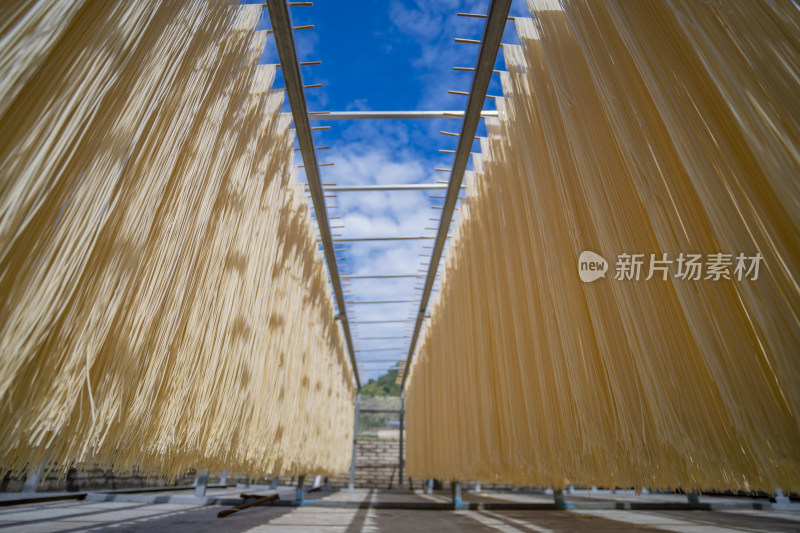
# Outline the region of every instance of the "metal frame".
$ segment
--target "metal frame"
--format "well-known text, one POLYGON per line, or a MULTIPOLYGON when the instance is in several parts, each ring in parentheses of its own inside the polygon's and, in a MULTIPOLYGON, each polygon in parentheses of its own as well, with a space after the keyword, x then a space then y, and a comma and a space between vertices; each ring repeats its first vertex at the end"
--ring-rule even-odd
POLYGON ((373 237, 351 238, 338 238, 334 241, 338 243, 343 242, 353 242, 376 241, 408 240, 432 240, 436 237, 430 236, 398 236, 394 237, 390 236, 384 237, 373 237))
POLYGON ((361 396, 359 391, 356 396, 355 402, 354 423, 353 442, 351 458, 351 462, 349 476, 349 482, 348 486, 350 490, 354 490, 355 473, 357 453, 358 432, 360 409, 360 400, 361 396))
POLYGON ((369 324, 392 323, 406 323, 410 322, 411 319, 403 319, 401 320, 390 320, 368 321, 354 321, 352 322, 356 325, 361 324, 369 324))
POLYGON ((342 275, 343 279, 376 279, 399 278, 420 278, 423 276, 416 274, 402 274, 398 275, 342 275))
POLYGON ((416 302, 416 299, 403 299, 401 300, 374 300, 364 301, 350 300, 349 303, 354 304, 386 304, 405 303, 409 303, 416 302))
MULTIPOLYGON (((309 113, 309 118, 316 121, 323 120, 348 120, 371 119, 459 119, 464 117, 464 111, 333 111, 329 112, 323 111, 317 111, 309 113)), ((482 116, 498 116, 498 111, 487 110, 481 112, 482 116)))
POLYGON ((404 455, 404 431, 405 419, 404 421, 405 409, 404 393, 401 389, 400 395, 401 405, 399 412, 399 456, 398 460, 399 466, 398 485, 401 489, 403 487, 404 455))
POLYGON ((326 191, 345 192, 367 192, 390 191, 407 191, 430 190, 443 190, 447 188, 447 184, 393 184, 389 185, 358 185, 336 186, 330 186, 326 187, 326 191))
MULTIPOLYGON (((410 365, 436 275, 455 206, 458 198, 472 145, 480 117, 497 115, 497 111, 482 109, 510 6, 510 0, 492 0, 466 111, 396 111, 308 112, 303 90, 303 84, 293 38, 288 6, 284 0, 269 0, 267 3, 302 157, 307 176, 307 186, 313 203, 321 240, 331 280, 357 386, 360 391, 360 381, 352 337, 345 303, 360 304, 411 303, 417 300, 345 301, 333 243, 405 240, 434 240, 432 236, 413 236, 338 238, 334 241, 330 228, 312 133, 311 120, 404 119, 464 119, 449 184, 414 184, 347 186, 333 186, 328 190, 341 192, 438 190, 446 188, 447 194, 423 292, 406 364, 406 369, 410 365)), ((392 276, 373 276, 377 279, 393 277, 421 277, 416 275, 392 276)), ((371 323, 409 322, 404 321, 365 321, 364 324, 371 323)), ((359 279, 348 275, 348 279, 359 279)), ((403 387, 406 376, 404 372, 403 387)))
MULTIPOLYGON (((470 91, 447 192, 446 197, 421 299, 405 367, 409 370, 427 308, 460 190, 481 116, 483 107, 510 9, 511 0, 492 0, 489 9, 470 91)), ((404 372, 400 389, 404 389, 408 372, 404 372)))
POLYGON ((300 71, 292 31, 292 27, 288 3, 284 0, 268 0, 267 5, 283 74, 298 141, 306 172, 309 191, 311 195, 330 277, 333 287, 342 327, 346 341, 356 384, 358 391, 361 386, 345 305, 345 301, 343 293, 333 244, 319 171, 306 102, 304 97, 302 77, 300 71))

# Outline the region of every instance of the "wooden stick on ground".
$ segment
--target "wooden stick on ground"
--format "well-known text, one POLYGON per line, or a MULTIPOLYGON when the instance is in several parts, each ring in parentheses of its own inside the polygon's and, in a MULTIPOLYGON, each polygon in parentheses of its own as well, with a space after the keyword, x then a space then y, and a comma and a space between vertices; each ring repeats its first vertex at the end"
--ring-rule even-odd
POLYGON ((279 495, 278 493, 265 496, 248 494, 243 494, 240 496, 244 499, 251 499, 251 501, 242 504, 229 509, 222 510, 218 514, 218 518, 222 518, 230 515, 244 509, 270 501, 274 501, 279 499, 279 495))

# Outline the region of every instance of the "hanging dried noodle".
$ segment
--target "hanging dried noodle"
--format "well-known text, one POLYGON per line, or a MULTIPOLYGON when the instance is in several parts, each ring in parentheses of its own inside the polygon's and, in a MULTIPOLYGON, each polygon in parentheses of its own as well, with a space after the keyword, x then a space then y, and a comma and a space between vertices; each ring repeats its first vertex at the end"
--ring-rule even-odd
POLYGON ((530 2, 533 19, 516 19, 521 46, 503 46, 508 72, 502 75, 504 98, 497 100, 499 119, 486 119, 487 128, 445 260, 442 283, 410 373, 407 387, 409 474, 414 476, 561 486, 568 484, 698 489, 800 490, 800 222, 800 13, 792 2, 562 1, 563 9, 546 2, 530 2), (758 279, 678 280, 675 263, 665 281, 660 273, 646 281, 649 256, 714 253, 763 255, 758 279), (576 268, 583 250, 595 251, 610 262, 606 278, 584 284, 576 268), (615 280, 615 260, 623 253, 646 255, 641 279, 615 280))
POLYGON ((262 9, 228 2, 38 2, 4 2, 0 10, 0 257, 0 342, 0 466, 16 471, 48 461, 62 469, 91 463, 176 476, 191 467, 251 473, 338 473, 349 465, 354 385, 305 197, 294 181, 291 118, 280 113, 284 92, 271 89, 276 66, 258 64, 267 34, 254 31, 262 9))

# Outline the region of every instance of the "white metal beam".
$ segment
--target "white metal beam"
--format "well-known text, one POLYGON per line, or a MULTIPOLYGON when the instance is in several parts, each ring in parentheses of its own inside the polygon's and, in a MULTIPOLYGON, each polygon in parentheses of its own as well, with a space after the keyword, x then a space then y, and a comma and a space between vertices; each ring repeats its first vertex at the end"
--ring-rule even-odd
MULTIPOLYGON (((323 120, 350 120, 373 119, 460 119, 464 117, 464 111, 314 111, 309 114, 309 118, 316 121, 323 120)), ((498 112, 490 110, 481 111, 481 117, 493 116, 497 116, 498 112)))

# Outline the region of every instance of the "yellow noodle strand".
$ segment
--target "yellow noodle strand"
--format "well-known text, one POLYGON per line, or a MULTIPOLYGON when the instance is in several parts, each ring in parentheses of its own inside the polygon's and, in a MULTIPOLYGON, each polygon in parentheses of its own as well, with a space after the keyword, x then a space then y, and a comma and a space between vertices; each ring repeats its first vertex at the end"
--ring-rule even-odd
POLYGON ((293 168, 291 117, 280 113, 284 92, 273 90, 275 65, 258 65, 267 32, 255 32, 262 8, 227 2, 54 3, 10 2, 0 25, 3 135, 0 139, 0 358, 0 466, 16 471, 48 461, 59 469, 93 464, 176 476, 190 468, 238 471, 255 475, 287 473, 341 473, 349 465, 354 384, 308 205, 293 168))
POLYGON ((482 141, 445 260, 440 293, 436 297, 406 384, 410 476, 561 486, 569 484, 697 489, 767 490, 800 488, 800 359, 800 287, 797 277, 800 248, 800 134, 797 98, 800 67, 800 14, 790 2, 604 2, 565 0, 560 3, 530 1, 533 19, 515 19, 521 46, 503 46, 508 72, 501 76, 504 98, 497 98, 498 119, 486 119, 488 137, 482 141), (665 255, 674 260, 682 253, 763 255, 758 279, 678 280, 674 263, 667 278, 647 279, 650 254, 665 255), (599 254, 610 263, 606 278, 584 284, 577 273, 578 258, 585 249, 599 254), (614 279, 617 258, 625 254, 646 254, 639 280, 614 279))

